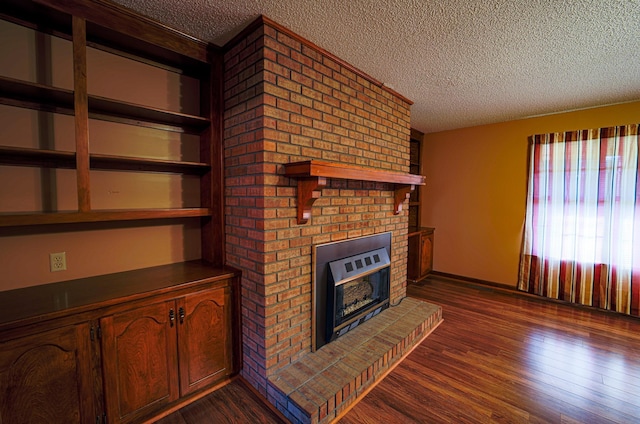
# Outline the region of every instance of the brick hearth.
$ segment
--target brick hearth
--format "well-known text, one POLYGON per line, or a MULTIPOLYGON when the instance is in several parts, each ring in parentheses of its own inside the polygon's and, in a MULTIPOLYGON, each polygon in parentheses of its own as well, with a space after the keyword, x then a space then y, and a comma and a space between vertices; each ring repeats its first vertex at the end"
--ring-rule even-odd
POLYGON ((386 310, 335 341, 312 353, 307 354, 270 377, 268 393, 269 399, 293 424, 318 424, 329 422, 340 415, 402 359, 442 321, 441 308, 415 299, 405 298, 399 305, 386 310))

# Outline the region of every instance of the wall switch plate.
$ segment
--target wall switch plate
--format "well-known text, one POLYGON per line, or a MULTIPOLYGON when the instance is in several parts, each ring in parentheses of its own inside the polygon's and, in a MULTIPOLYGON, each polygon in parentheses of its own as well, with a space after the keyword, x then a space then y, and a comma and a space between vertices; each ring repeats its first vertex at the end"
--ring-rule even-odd
POLYGON ((50 253, 50 271, 52 272, 63 271, 67 269, 66 260, 66 252, 60 252, 56 253, 50 253))

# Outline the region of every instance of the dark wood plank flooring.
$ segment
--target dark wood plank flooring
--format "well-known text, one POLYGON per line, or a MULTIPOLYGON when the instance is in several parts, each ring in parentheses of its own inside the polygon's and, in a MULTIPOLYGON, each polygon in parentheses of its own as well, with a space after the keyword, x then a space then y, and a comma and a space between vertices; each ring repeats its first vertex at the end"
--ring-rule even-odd
POLYGON ((276 413, 270 410, 259 397, 240 380, 236 379, 220 389, 156 422, 156 424, 199 424, 203 423, 220 424, 286 424, 276 413))
MULTIPOLYGON (((389 375, 340 420, 339 424, 452 423, 640 423, 640 319, 571 306, 490 287, 468 285, 436 277, 431 277, 421 283, 409 286, 408 295, 443 306, 444 322, 389 375)), ((282 423, 241 382, 234 382, 204 399, 162 420, 162 424, 230 423, 282 423)))

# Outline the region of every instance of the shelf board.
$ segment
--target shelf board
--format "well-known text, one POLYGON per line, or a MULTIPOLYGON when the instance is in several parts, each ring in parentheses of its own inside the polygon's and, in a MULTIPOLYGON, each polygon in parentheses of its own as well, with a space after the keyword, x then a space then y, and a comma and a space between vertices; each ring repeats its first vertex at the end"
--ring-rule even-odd
MULTIPOLYGON (((97 170, 122 170, 146 172, 166 172, 199 175, 206 173, 211 167, 206 163, 177 161, 96 154, 90 154, 90 168, 97 170)), ((36 166, 41 167, 74 169, 76 165, 74 152, 21 148, 0 146, 0 164, 23 166, 36 166)))
POLYGON ((40 84, 15 79, 7 77, 0 77, 0 103, 9 105, 65 114, 69 115, 73 115, 74 99, 73 91, 66 89, 48 86, 40 84))
POLYGON ((33 166, 51 168, 62 168, 71 169, 76 167, 75 152, 46 150, 0 146, 0 164, 22 166, 33 166))
MULTIPOLYGON (((159 109, 106 98, 98 96, 88 95, 89 118, 160 129, 198 134, 209 126, 210 122, 207 118, 159 109)), ((74 95, 72 90, 48 86, 6 77, 0 77, 0 103, 14 106, 65 114, 73 116, 74 100, 74 95)))
POLYGON ((90 118, 98 119, 149 127, 170 130, 178 128, 190 133, 199 133, 209 126, 209 119, 198 116, 191 115, 154 108, 121 101, 117 101, 97 96, 89 95, 88 100, 89 114, 90 118))
POLYGON ((148 172, 165 172, 200 175, 206 172, 211 168, 207 163, 174 161, 169 160, 151 159, 136 158, 94 154, 90 154, 90 165, 91 169, 111 170, 124 170, 148 172))
POLYGON ((285 176, 297 178, 312 177, 322 177, 391 183, 398 184, 421 185, 425 185, 425 177, 420 175, 380 170, 352 165, 327 162, 315 160, 298 162, 285 164, 285 176))
POLYGON ((394 208, 394 214, 400 213, 404 201, 408 199, 416 185, 425 185, 425 177, 420 175, 372 169, 353 165, 327 162, 315 160, 285 164, 284 176, 298 179, 297 205, 298 211, 298 224, 305 224, 311 216, 312 205, 321 195, 321 191, 327 183, 326 178, 332 178, 391 183, 395 185, 394 208))
POLYGON ((175 209, 141 209, 119 210, 101 210, 86 212, 65 212, 43 213, 32 213, 0 214, 0 227, 8 227, 32 225, 63 224, 97 222, 127 221, 156 219, 179 218, 202 217, 211 216, 212 212, 209 208, 177 208, 175 209))

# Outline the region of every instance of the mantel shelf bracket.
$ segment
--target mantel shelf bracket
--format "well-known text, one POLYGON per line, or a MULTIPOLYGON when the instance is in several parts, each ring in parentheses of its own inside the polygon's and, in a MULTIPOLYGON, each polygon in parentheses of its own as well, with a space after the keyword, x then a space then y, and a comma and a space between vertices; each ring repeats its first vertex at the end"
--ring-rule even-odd
POLYGON ((415 189, 415 185, 396 185, 395 193, 394 198, 394 215, 399 214, 402 210, 403 205, 404 201, 409 199, 411 194, 415 189))
POLYGON ((306 224, 310 218, 312 213, 312 205, 321 195, 322 189, 326 186, 327 182, 326 177, 310 177, 308 178, 302 178, 298 179, 297 202, 297 220, 298 224, 306 224))
POLYGON ((354 165, 333 163, 316 160, 309 160, 300 162, 285 164, 285 176, 298 179, 297 208, 297 216, 298 224, 306 224, 310 218, 312 206, 316 199, 320 197, 322 189, 327 185, 327 178, 336 178, 354 180, 384 182, 394 184, 394 214, 399 214, 402 210, 404 201, 409 199, 411 193, 417 185, 425 185, 425 176, 358 167, 354 165))

